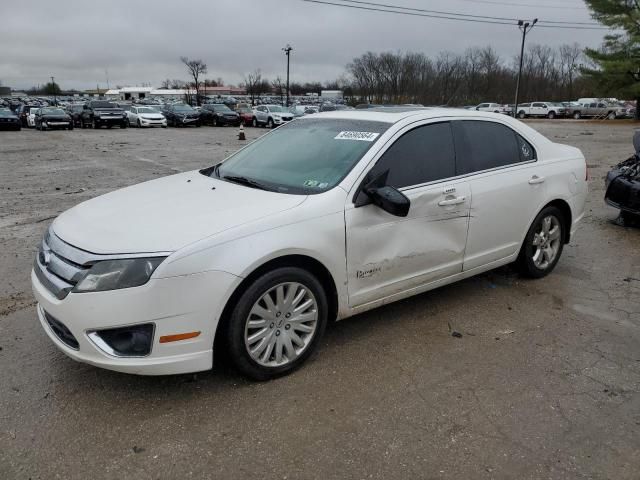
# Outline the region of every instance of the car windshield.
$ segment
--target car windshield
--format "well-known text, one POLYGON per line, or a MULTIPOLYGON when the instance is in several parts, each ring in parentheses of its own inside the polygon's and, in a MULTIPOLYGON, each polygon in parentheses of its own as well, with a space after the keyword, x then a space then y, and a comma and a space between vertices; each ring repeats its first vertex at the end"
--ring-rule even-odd
POLYGON ((181 112, 193 112, 194 110, 191 106, 187 105, 176 105, 173 107, 174 111, 181 112))
POLYGON ((150 107, 146 107, 154 113, 158 113, 162 112, 162 107, 158 106, 152 106, 150 107))
POLYGON ((231 112, 231 109, 227 106, 223 104, 217 104, 213 106, 214 111, 227 112, 231 112))
POLYGON ((287 112, 286 108, 279 106, 269 106, 268 108, 270 112, 287 112))
POLYGON ((559 107, 563 107, 564 105, 562 103, 556 102, 551 102, 549 103, 548 104, 548 105, 553 106, 559 107))
POLYGON ((251 108, 247 107, 239 107, 238 109, 237 107, 237 112, 240 113, 250 113, 252 112, 251 108))
POLYGON ((42 108, 41 111, 42 114, 57 115, 66 115, 66 114, 62 109, 56 108, 42 108))
POLYGON ((153 109, 149 107, 141 107, 139 108, 138 109, 138 113, 157 113, 156 110, 153 109))
POLYGON ((92 108, 118 108, 117 105, 109 102, 96 101, 91 103, 92 108))
POLYGON ((324 192, 337 185, 389 127, 388 123, 345 119, 301 119, 290 123, 262 137, 230 157, 209 175, 234 181, 231 177, 254 183, 259 188, 293 194, 312 194, 324 192))

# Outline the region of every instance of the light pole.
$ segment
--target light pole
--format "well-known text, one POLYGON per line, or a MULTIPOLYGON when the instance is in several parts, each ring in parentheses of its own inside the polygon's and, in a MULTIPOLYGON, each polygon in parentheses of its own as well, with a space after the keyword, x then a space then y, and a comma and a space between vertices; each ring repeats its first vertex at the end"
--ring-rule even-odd
POLYGON ((58 106, 57 105, 57 99, 55 87, 55 81, 53 76, 51 76, 52 84, 52 88, 54 95, 54 105, 58 106))
POLYGON ((289 90, 290 68, 290 53, 293 49, 288 43, 282 50, 284 51, 287 57, 287 69, 286 90, 286 107, 289 107, 289 90))
POLYGON ((523 61, 525 42, 526 36, 533 28, 538 21, 537 17, 531 23, 520 20, 518 22, 518 26, 522 33, 522 40, 520 56, 519 71, 518 75, 515 95, 515 99, 514 112, 513 111, 514 118, 517 117, 518 110, 519 96, 519 91, 521 79, 523 65, 523 61))

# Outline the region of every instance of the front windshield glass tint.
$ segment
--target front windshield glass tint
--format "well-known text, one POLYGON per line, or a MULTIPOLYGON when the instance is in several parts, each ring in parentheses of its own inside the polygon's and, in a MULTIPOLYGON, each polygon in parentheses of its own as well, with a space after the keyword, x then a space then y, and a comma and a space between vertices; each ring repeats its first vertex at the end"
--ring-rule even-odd
POLYGON ((155 113, 157 112, 153 109, 148 107, 141 107, 143 108, 138 108, 138 113, 155 113))
POLYGON ((268 109, 272 112, 287 112, 287 111, 284 107, 278 106, 269 106, 268 109))
POLYGON ((175 107, 174 105, 174 110, 180 112, 190 112, 195 110, 190 106, 186 105, 176 105, 175 107))
POLYGON ((231 176, 240 177, 256 182, 268 189, 284 193, 299 194, 313 194, 327 191, 339 183, 388 128, 390 124, 380 122, 344 119, 307 119, 294 121, 257 140, 229 158, 211 175, 222 178, 231 176))
POLYGON ((43 114, 56 115, 66 115, 66 114, 62 109, 52 108, 45 108, 41 110, 43 114))

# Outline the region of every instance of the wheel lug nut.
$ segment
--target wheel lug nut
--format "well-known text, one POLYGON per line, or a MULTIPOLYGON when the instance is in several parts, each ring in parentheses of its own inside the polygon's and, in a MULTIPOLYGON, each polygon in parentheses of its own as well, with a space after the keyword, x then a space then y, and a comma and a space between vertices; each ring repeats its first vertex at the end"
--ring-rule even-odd
POLYGON ((285 324, 285 329, 288 330, 290 329, 290 325, 288 323, 286 326, 285 324))
POLYGON ((276 317, 280 317, 281 316, 281 312, 277 312, 276 315, 276 317))
POLYGON ((280 330, 277 330, 275 333, 276 336, 279 336, 280 334, 280 330))
POLYGON ((290 312, 289 314, 288 312, 285 316, 285 318, 290 318, 291 316, 290 312))
POLYGON ((275 324, 273 323, 271 323, 270 326, 270 328, 274 328, 275 324))

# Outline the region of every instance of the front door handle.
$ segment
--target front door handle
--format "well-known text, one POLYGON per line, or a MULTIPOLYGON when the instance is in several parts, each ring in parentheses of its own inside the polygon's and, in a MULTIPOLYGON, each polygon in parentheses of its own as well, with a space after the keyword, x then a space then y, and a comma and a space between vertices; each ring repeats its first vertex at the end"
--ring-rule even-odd
POLYGON ((444 200, 441 201, 437 204, 442 207, 443 207, 456 205, 464 203, 466 201, 466 197, 462 196, 463 197, 457 197, 452 199, 444 200))
POLYGON ((541 184, 545 182, 545 177, 540 177, 536 175, 534 175, 529 181, 528 183, 531 185, 541 184))

